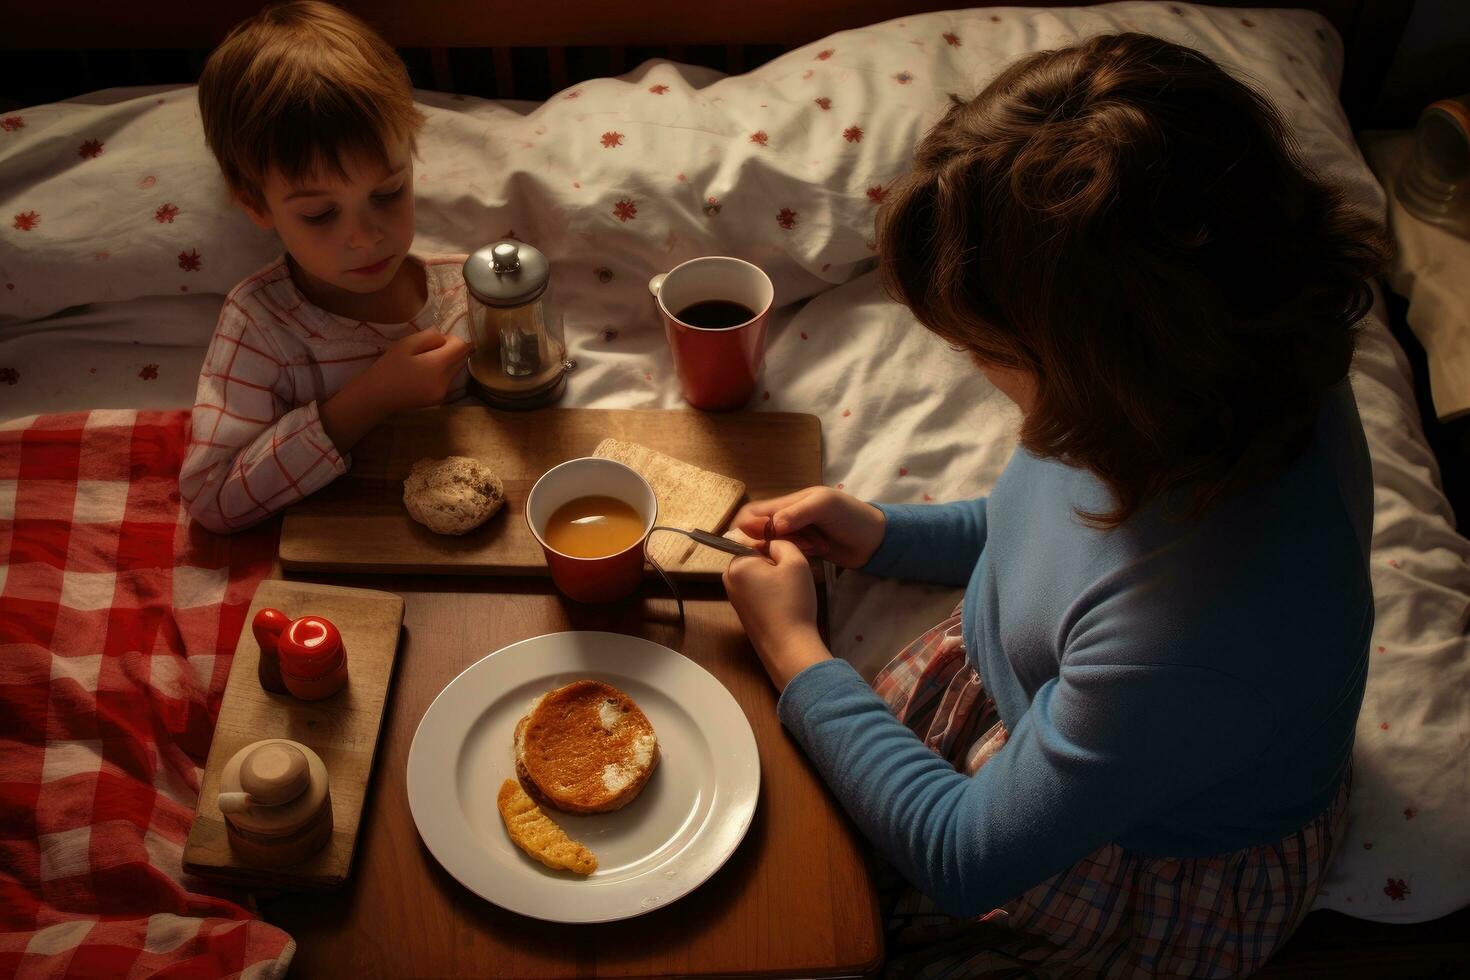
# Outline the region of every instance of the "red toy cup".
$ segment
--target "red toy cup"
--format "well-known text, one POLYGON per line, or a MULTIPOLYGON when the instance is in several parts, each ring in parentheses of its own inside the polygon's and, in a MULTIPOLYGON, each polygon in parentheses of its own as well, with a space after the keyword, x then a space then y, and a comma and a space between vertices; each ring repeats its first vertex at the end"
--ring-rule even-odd
POLYGON ((331 622, 319 616, 307 615, 292 621, 279 636, 278 643, 281 676, 290 693, 300 699, 310 701, 322 700, 335 694, 348 682, 348 672, 345 647, 339 632, 331 622))
POLYGON ((693 259, 651 279, 648 286, 658 302, 684 398, 694 407, 711 411, 741 408, 754 393, 763 360, 769 315, 775 293, 770 279, 759 267, 735 257, 713 256, 693 259), (679 314, 697 303, 720 300, 741 304, 753 312, 753 318, 731 328, 698 327, 679 319, 679 314))
POLYGON ((646 540, 656 521, 657 503, 654 492, 642 476, 622 463, 597 457, 572 459, 550 469, 537 480, 528 496, 525 514, 530 529, 542 547, 554 582, 560 591, 571 599, 589 603, 610 602, 625 598, 636 589, 643 577, 646 540), (575 499, 593 495, 613 497, 630 505, 643 521, 643 533, 635 543, 615 554, 596 558, 581 558, 561 553, 547 544, 545 534, 547 521, 558 508, 575 499))

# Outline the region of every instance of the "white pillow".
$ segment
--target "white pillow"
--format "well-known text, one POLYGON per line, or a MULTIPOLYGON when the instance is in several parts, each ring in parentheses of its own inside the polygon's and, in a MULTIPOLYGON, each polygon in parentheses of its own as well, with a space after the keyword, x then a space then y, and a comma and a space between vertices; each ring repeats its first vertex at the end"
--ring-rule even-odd
MULTIPOLYGON (((1334 98, 1340 45, 1321 17, 1303 12, 1239 12, 1133 2, 1066 10, 997 9, 922 15, 831 36, 735 78, 654 61, 623 78, 582 82, 525 115, 502 104, 420 92, 428 122, 421 137, 419 248, 463 252, 512 230, 562 262, 596 261, 662 270, 685 258, 717 250, 759 261, 774 275, 780 301, 796 300, 847 278, 871 253, 873 197, 908 165, 914 143, 945 107, 947 93, 974 94, 1002 65, 1029 49, 1062 45, 1099 32, 1146 28, 1248 66, 1272 91, 1312 146, 1340 165, 1341 116, 1334 98)), ((0 317, 31 319, 77 303, 204 291, 222 293, 273 257, 276 243, 233 208, 201 136, 195 90, 187 86, 104 107, 77 100, 11 113, 0 127, 0 282, 0 317)))

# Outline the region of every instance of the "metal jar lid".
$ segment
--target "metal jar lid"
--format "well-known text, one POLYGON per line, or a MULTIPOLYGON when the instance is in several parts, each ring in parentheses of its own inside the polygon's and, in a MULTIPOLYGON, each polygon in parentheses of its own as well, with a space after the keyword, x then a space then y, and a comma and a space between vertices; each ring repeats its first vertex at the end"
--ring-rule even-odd
POLYGON ((513 240, 502 240, 484 246, 469 256, 463 266, 463 274, 467 287, 477 300, 488 306, 503 307, 520 306, 535 300, 546 290, 550 274, 549 263, 544 254, 533 246, 513 240))

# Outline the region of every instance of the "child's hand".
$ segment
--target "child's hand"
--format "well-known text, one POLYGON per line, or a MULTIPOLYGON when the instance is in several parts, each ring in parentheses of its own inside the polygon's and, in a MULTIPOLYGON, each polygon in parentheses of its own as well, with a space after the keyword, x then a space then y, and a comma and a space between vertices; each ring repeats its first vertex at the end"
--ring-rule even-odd
POLYGON ((817 605, 815 586, 808 561, 793 543, 777 539, 769 551, 774 564, 756 558, 744 557, 733 560, 722 575, 727 593, 751 641, 778 691, 807 666, 832 657, 820 638, 816 623, 817 605))
POLYGON ((767 517, 774 518, 773 534, 796 544, 805 554, 826 559, 842 567, 855 568, 865 565, 883 541, 886 521, 881 510, 846 493, 818 485, 782 497, 753 502, 743 507, 732 520, 732 526, 756 541, 763 539, 767 517))
POLYGON ((429 328, 400 339, 389 345, 370 369, 373 385, 391 414, 441 404, 457 374, 472 352, 472 346, 457 338, 429 328))
POLYGON ((369 431, 391 414, 441 404, 458 372, 470 355, 472 347, 461 340, 428 328, 391 343, 372 365, 319 406, 321 422, 327 435, 341 453, 346 453, 369 431))

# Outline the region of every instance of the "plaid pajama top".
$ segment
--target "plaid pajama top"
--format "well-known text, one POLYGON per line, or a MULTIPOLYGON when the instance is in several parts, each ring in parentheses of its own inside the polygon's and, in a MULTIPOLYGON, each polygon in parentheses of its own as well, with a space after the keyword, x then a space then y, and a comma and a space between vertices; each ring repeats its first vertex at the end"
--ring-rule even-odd
MULTIPOLYGON (((424 307, 408 323, 369 323, 331 314, 309 302, 293 282, 284 256, 234 288, 227 297, 202 368, 192 419, 192 434, 180 474, 180 493, 195 521, 221 534, 251 526, 326 485, 349 468, 351 459, 338 452, 323 428, 318 407, 369 366, 393 341, 429 327, 471 341, 460 255, 410 257, 425 266, 428 295, 424 307)), ((467 372, 462 368, 445 400, 452 401, 464 395, 467 372)))

